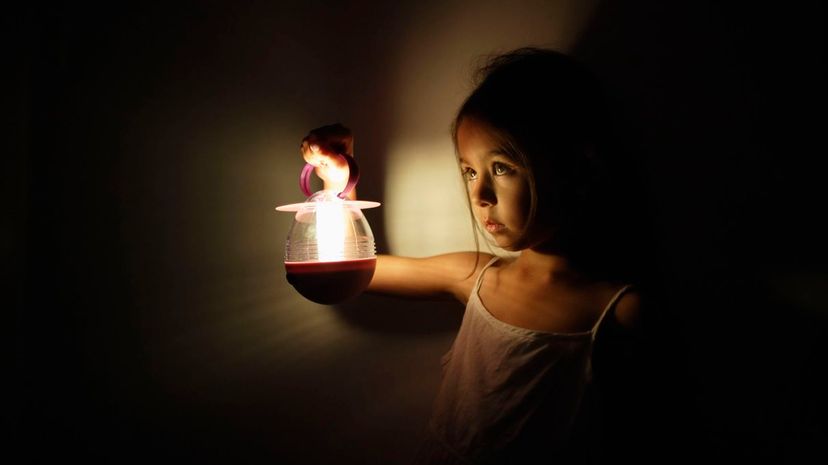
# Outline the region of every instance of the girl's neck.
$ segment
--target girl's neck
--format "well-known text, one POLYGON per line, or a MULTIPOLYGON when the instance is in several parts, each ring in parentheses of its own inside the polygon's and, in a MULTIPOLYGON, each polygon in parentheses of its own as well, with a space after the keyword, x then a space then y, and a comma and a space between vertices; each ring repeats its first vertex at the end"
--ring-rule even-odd
POLYGON ((523 249, 520 254, 513 264, 514 268, 520 275, 533 280, 539 280, 550 282, 568 280, 581 280, 586 277, 574 267, 569 259, 559 254, 538 251, 533 249, 523 249))

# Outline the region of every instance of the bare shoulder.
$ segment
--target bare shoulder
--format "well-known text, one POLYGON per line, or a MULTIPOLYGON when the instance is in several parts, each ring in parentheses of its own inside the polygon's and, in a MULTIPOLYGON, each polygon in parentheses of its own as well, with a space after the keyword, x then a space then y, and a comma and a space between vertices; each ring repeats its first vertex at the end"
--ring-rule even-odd
POLYGON ((636 329, 640 326, 641 314, 644 303, 641 293, 633 288, 624 293, 620 298, 616 304, 614 313, 616 321, 624 328, 632 330, 636 329))
POLYGON ((480 269, 494 256, 490 254, 481 252, 455 252, 422 258, 420 260, 428 261, 453 268, 463 268, 480 269))
POLYGON ((476 252, 460 252, 434 256, 423 260, 430 261, 434 265, 451 274, 450 279, 447 281, 450 285, 449 291, 458 300, 464 303, 468 300, 475 282, 476 278, 480 272, 494 256, 488 253, 476 252))

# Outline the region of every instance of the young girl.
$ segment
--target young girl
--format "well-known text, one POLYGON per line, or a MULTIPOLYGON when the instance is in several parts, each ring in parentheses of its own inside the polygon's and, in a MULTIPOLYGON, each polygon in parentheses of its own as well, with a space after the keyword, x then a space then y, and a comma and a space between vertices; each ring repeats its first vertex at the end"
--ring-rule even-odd
MULTIPOLYGON (((428 439, 418 454, 417 463, 520 463, 561 459, 570 461, 584 457, 573 444, 586 446, 594 441, 584 436, 597 430, 586 423, 594 341, 599 329, 622 337, 636 329, 641 311, 641 299, 621 255, 613 252, 623 248, 618 239, 624 237, 623 179, 613 179, 613 160, 606 155, 607 113, 594 79, 570 57, 548 50, 522 49, 495 58, 481 70, 483 78, 458 111, 452 130, 461 175, 465 179, 470 207, 477 224, 497 246, 520 254, 508 259, 477 251, 455 253, 426 258, 379 256, 369 291, 405 297, 453 297, 466 305, 465 315, 451 350, 442 358, 443 380, 434 404, 428 439)), ((302 154, 325 182, 325 188, 341 190, 347 178, 347 166, 335 153, 351 154, 352 136, 344 126, 332 125, 312 131, 302 142, 302 154)))

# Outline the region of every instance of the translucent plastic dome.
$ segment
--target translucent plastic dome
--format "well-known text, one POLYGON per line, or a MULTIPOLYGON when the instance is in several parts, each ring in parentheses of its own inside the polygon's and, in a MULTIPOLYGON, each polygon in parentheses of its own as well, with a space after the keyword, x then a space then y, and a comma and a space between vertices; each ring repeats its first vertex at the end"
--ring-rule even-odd
POLYGON ((285 251, 285 261, 290 262, 317 261, 336 261, 375 257, 374 235, 361 209, 379 205, 373 202, 342 200, 332 191, 319 191, 308 198, 305 203, 291 206, 279 207, 280 211, 295 206, 297 210, 293 223, 289 231, 285 251))
POLYGON ((334 191, 318 191, 302 203, 276 207, 280 211, 296 212, 287 239, 285 249, 285 263, 288 281, 305 297, 318 303, 329 304, 340 302, 361 294, 371 281, 376 263, 374 236, 361 210, 378 206, 378 202, 343 200, 334 191))

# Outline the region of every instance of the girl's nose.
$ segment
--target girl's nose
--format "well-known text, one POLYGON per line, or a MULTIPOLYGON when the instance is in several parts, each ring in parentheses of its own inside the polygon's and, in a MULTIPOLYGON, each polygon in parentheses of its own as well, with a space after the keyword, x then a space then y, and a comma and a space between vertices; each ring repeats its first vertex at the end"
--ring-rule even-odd
POLYGON ((497 198, 490 180, 485 176, 480 176, 482 177, 472 184, 471 189, 471 197, 472 201, 475 205, 483 207, 486 206, 491 206, 497 203, 497 198))

